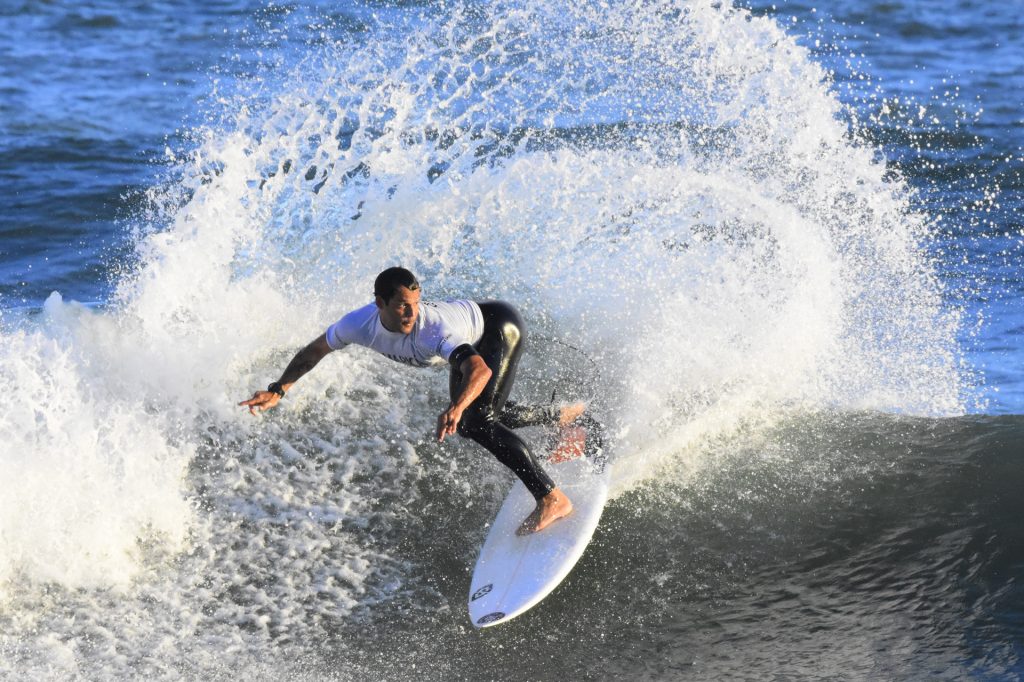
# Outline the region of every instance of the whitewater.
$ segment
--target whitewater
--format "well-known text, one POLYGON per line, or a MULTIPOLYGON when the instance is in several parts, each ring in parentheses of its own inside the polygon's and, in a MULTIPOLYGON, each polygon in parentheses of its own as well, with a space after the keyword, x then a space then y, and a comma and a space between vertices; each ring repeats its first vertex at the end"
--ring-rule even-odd
MULTIPOLYGON (((948 440, 969 444, 980 379, 960 344, 967 321, 935 259, 937 231, 912 185, 890 167, 837 92, 831 76, 779 20, 720 2, 660 1, 569 7, 543 2, 464 3, 321 18, 303 49, 209 95, 201 121, 163 152, 160 170, 125 220, 129 236, 104 301, 80 303, 55 291, 37 311, 7 306, 0 318, 0 378, 17 393, 0 414, 0 677, 16 678, 499 679, 518 664, 532 676, 611 677, 615 666, 598 666, 602 641, 649 680, 720 674, 862 675, 908 672, 873 649, 871 628, 818 669, 796 636, 785 662, 761 664, 768 648, 731 660, 655 654, 670 641, 707 638, 707 624, 670 625, 679 599, 698 612, 734 593, 767 594, 781 585, 769 568, 822 540, 811 531, 884 509, 888 476, 915 476, 916 444, 946 427, 948 440), (476 551, 511 479, 507 471, 470 441, 435 442, 433 422, 447 403, 447 374, 404 367, 356 348, 333 354, 295 386, 278 409, 254 418, 236 404, 277 378, 292 354, 346 312, 370 302, 374 275, 392 264, 413 269, 429 298, 506 299, 519 306, 533 333, 512 397, 528 402, 586 400, 608 431, 613 487, 605 524, 575 574, 525 622, 480 634, 465 620, 464 600, 476 551), (790 548, 760 565, 762 543, 790 548), (630 556, 631 546, 667 548, 630 556), (640 624, 659 634, 625 635, 640 624)), ((774 613, 770 601, 720 626, 740 641, 754 636, 756 612, 774 613)), ((943 671, 962 671, 958 643, 932 658, 943 671)), ((826 634, 851 625, 820 612, 826 634)), ((1017 652, 1009 645, 995 669, 1011 670, 1017 652)), ((976 549, 974 536, 951 541, 976 549)))

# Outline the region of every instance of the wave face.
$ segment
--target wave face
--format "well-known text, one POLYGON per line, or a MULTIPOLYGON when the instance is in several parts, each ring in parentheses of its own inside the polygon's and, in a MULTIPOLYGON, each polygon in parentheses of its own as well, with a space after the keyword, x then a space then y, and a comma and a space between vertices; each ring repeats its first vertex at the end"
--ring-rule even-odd
POLYGON ((0 374, 19 388, 19 402, 0 416, 6 439, 0 471, 20 484, 0 501, 1 673, 227 676, 243 669, 264 676, 324 673, 323 661, 360 660, 372 674, 376 662, 340 641, 358 624, 409 619, 460 618, 466 570, 509 477, 495 462, 468 445, 431 443, 432 421, 445 404, 446 376, 404 368, 357 350, 334 354, 292 392, 283 408, 254 420, 234 405, 277 376, 294 351, 346 311, 368 301, 375 273, 398 262, 418 272, 429 297, 505 298, 519 305, 535 335, 516 390, 521 399, 588 398, 611 431, 616 496, 628 500, 669 471, 679 482, 714 464, 714 450, 694 446, 800 413, 870 411, 935 417, 962 413, 972 391, 955 342, 960 325, 926 254, 928 221, 910 208, 910 189, 887 173, 874 150, 854 143, 826 74, 774 21, 714 2, 656 2, 579 9, 524 2, 483 7, 455 4, 366 25, 225 98, 217 123, 198 128, 165 182, 150 190, 133 261, 107 306, 96 311, 52 296, 39 318, 3 331, 0 374))

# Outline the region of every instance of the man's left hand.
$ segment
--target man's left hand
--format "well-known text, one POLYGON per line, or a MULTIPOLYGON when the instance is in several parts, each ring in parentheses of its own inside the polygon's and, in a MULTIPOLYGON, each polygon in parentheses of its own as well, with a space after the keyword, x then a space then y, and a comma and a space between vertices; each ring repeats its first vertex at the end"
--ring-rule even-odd
POLYGON ((464 410, 454 405, 450 405, 448 409, 441 414, 438 419, 437 435, 439 442, 443 442, 445 437, 455 434, 464 410))

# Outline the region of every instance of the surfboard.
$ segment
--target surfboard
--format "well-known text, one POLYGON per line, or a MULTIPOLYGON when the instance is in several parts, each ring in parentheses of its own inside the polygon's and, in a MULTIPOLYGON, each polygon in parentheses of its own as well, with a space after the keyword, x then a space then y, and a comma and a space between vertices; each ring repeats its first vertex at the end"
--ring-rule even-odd
POLYGON ((584 456, 586 431, 577 426, 562 431, 558 442, 543 467, 573 502, 574 512, 538 532, 519 537, 516 532, 523 520, 535 508, 536 502, 520 480, 514 484, 491 526, 478 558, 470 585, 468 608, 471 621, 477 628, 494 626, 518 616, 537 604, 556 588, 576 564, 593 536, 608 496, 609 475, 602 456, 584 456))

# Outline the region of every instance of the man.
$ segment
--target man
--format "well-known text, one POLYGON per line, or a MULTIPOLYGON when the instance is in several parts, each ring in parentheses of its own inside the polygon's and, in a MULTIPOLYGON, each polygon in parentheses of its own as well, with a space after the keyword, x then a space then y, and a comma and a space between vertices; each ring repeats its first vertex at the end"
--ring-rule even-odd
POLYGON ((537 501, 537 508, 520 524, 519 535, 542 530, 572 511, 572 502, 560 491, 513 428, 544 423, 568 424, 584 413, 582 403, 558 409, 517 405, 507 400, 525 339, 525 324, 513 306, 501 301, 476 302, 465 300, 420 303, 420 284, 410 271, 395 266, 384 271, 374 281, 375 302, 347 314, 295 355, 279 379, 238 405, 247 406, 252 414, 274 407, 292 386, 330 352, 352 344, 366 346, 394 360, 419 367, 447 363, 451 366, 450 383, 451 402, 437 420, 437 435, 439 442, 456 432, 479 443, 520 478, 537 501))

